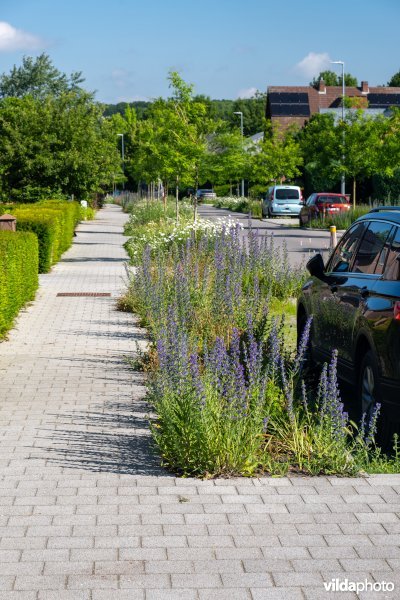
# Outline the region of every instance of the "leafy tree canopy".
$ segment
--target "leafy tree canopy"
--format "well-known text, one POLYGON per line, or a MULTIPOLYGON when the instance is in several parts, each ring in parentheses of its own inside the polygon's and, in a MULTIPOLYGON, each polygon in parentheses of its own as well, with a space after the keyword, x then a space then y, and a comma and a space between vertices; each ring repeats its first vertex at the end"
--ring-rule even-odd
POLYGON ((36 58, 24 56, 22 61, 22 65, 18 67, 14 65, 9 74, 2 74, 0 77, 0 98, 14 97, 19 98, 30 95, 36 99, 42 99, 48 95, 59 96, 64 93, 73 90, 81 90, 80 85, 84 80, 81 72, 74 72, 69 77, 56 68, 47 54, 43 53, 36 58))
MULTIPOLYGON (((310 82, 310 86, 318 89, 319 82, 322 78, 327 86, 342 86, 342 76, 338 74, 331 70, 326 70, 319 73, 319 75, 310 82)), ((345 73, 345 85, 348 87, 357 87, 358 81, 356 77, 349 73, 345 73)))
POLYGON ((387 85, 391 87, 400 87, 400 70, 392 76, 387 85))

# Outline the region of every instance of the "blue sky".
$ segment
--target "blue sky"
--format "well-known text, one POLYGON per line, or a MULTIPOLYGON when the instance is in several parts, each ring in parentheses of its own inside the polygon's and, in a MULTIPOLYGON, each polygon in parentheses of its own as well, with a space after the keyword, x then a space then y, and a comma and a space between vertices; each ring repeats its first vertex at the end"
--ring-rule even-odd
POLYGON ((178 70, 186 81, 193 83, 196 91, 217 98, 249 97, 255 89, 266 90, 268 85, 306 85, 321 69, 329 68, 329 60, 345 60, 347 71, 373 85, 385 84, 400 67, 399 36, 400 0, 336 0, 332 2, 309 0, 199 0, 107 0, 0 0, 0 72, 8 72, 14 64, 20 64, 23 55, 34 56, 44 51, 48 53, 57 67, 64 72, 82 71, 86 79, 86 88, 97 91, 97 98, 105 103, 168 96, 167 73, 170 68, 178 70))

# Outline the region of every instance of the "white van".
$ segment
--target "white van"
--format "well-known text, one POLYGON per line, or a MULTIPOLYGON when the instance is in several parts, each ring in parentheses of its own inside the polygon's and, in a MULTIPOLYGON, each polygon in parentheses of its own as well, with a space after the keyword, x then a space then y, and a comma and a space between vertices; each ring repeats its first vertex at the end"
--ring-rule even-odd
POLYGON ((285 216, 283 215, 298 217, 303 203, 303 199, 301 190, 299 186, 280 185, 276 185, 269 188, 266 195, 263 199, 262 206, 262 213, 263 217, 267 216, 271 218, 275 216, 285 216))

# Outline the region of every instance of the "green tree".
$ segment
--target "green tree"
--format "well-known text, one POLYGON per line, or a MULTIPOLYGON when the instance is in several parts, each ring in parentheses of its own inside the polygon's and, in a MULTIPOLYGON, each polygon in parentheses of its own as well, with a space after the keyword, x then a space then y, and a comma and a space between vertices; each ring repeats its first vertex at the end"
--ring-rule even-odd
POLYGON ((253 182, 264 187, 274 182, 282 183, 285 180, 290 180, 301 174, 300 168, 303 162, 303 159, 300 146, 298 142, 291 131, 287 131, 283 136, 279 131, 274 131, 270 125, 266 125, 266 129, 263 141, 258 145, 254 147, 251 153, 252 157, 249 166, 249 179, 253 182))
POLYGON ((400 70, 392 76, 387 85, 390 87, 400 87, 400 70))
POLYGON ((337 182, 339 177, 338 172, 342 163, 342 141, 339 135, 338 129, 335 125, 334 116, 330 114, 315 114, 310 119, 298 136, 303 157, 304 163, 304 170, 306 178, 306 187, 313 191, 324 191, 331 189, 337 182))
POLYGON ((20 98, 26 95, 30 95, 37 99, 42 99, 48 95, 60 96, 62 94, 72 90, 76 91, 81 89, 80 84, 84 82, 81 72, 74 72, 69 77, 56 68, 47 54, 43 53, 35 59, 31 57, 23 56, 22 65, 18 67, 14 65, 9 74, 2 74, 0 77, 0 98, 14 97, 20 98))
POLYGON ((119 169, 120 157, 116 147, 114 130, 111 121, 102 117, 102 108, 92 101, 92 96, 81 91, 69 91, 57 97, 48 96, 43 100, 36 99, 29 95, 22 98, 7 98, 0 101, 0 153, 2 160, 0 183, 2 199, 34 200, 57 194, 65 197, 72 194, 79 199, 90 197, 94 193, 106 190, 112 181, 113 173, 119 169))
POLYGON ((210 138, 208 149, 208 160, 206 164, 207 168, 204 174, 203 179, 209 179, 218 185, 229 183, 232 192, 232 187, 234 183, 238 183, 241 179, 245 177, 248 164, 249 156, 245 149, 243 140, 240 131, 236 130, 230 131, 225 124, 220 126, 219 130, 210 138))
MULTIPOLYGON (((322 78, 327 86, 342 86, 342 76, 338 74, 331 70, 326 70, 321 72, 320 72, 318 76, 313 78, 314 79, 310 82, 310 86, 318 89, 319 82, 322 78)), ((358 83, 357 78, 349 73, 345 73, 345 85, 348 87, 357 87, 358 83)))

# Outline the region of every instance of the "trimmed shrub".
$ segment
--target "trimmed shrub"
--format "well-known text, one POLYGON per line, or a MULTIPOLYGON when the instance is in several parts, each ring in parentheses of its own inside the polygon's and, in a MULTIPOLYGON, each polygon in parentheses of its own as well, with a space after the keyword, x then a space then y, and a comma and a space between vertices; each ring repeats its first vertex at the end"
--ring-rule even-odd
POLYGON ((34 209, 19 209, 13 212, 17 219, 17 231, 29 231, 35 233, 38 239, 39 257, 38 269, 40 273, 46 273, 50 271, 51 267, 58 259, 60 254, 59 249, 60 225, 59 219, 47 211, 38 211, 34 209))
POLYGON ((39 273, 47 273, 53 265, 60 259, 62 254, 71 246, 74 230, 80 218, 80 205, 76 202, 65 202, 49 200, 28 205, 19 205, 13 212, 17 219, 17 231, 33 231, 38 236, 39 244, 39 273))
POLYGON ((34 298, 38 285, 38 241, 37 236, 29 232, 18 232, 0 231, 0 337, 4 337, 5 333, 12 327, 14 318, 26 303, 34 298))

